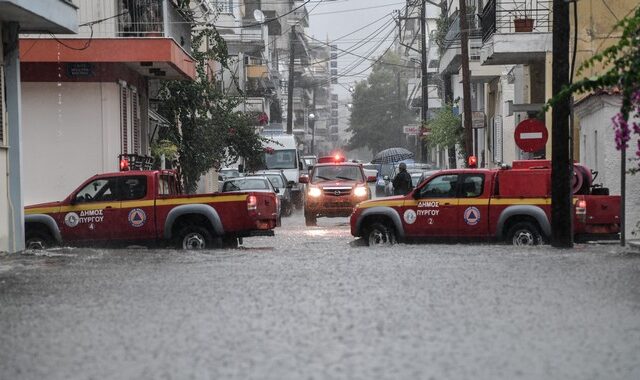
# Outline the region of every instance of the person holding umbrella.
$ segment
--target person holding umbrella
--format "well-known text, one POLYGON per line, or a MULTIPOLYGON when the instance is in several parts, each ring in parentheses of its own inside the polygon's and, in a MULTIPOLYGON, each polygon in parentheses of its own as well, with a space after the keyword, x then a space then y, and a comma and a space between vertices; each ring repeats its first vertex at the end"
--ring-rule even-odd
POLYGON ((405 195, 410 192, 413 188, 411 176, 407 171, 405 162, 401 162, 399 165, 399 171, 394 178, 392 182, 394 190, 394 195, 405 195))

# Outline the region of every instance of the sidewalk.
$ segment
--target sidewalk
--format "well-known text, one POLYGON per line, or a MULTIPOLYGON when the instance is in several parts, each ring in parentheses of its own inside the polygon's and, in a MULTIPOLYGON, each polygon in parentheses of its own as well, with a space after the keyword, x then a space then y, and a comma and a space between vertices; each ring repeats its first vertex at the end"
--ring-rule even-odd
POLYGON ((640 251, 640 239, 635 239, 631 240, 627 240, 627 245, 639 251, 640 251))

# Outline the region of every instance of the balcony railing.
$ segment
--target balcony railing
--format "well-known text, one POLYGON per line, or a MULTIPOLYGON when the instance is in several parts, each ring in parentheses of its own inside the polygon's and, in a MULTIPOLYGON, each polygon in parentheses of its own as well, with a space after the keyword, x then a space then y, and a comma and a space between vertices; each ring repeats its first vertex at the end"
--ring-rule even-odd
POLYGON ((544 33, 548 33, 552 31, 552 2, 549 0, 490 0, 484 8, 480 17, 482 29, 482 36, 483 42, 489 39, 493 34, 498 33, 503 34, 521 32, 544 33), (516 24, 513 20, 527 20, 521 29, 516 29, 516 24))
POLYGON ((77 0, 79 24, 92 22, 104 17, 104 14, 112 14, 115 10, 117 17, 108 18, 101 22, 95 24, 90 28, 83 28, 77 37, 86 38, 89 34, 96 38, 133 37, 159 37, 172 38, 187 52, 191 52, 191 19, 187 13, 179 10, 175 0, 147 0, 113 1, 77 0))
MULTIPOLYGON (((460 15, 458 10, 451 15, 451 22, 448 29, 447 33, 445 37, 445 49, 456 48, 460 46, 461 33, 460 30, 460 15)), ((471 13, 467 15, 467 21, 469 28, 469 39, 476 39, 481 37, 481 30, 478 26, 475 13, 471 13)))

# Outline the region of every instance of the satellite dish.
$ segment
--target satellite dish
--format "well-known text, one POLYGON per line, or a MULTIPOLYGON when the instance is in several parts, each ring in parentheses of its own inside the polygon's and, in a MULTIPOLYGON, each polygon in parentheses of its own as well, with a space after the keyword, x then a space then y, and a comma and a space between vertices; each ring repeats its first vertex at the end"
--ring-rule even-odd
POLYGON ((253 16, 254 18, 257 22, 262 23, 265 21, 265 17, 264 14, 261 10, 257 9, 255 11, 254 9, 253 16))

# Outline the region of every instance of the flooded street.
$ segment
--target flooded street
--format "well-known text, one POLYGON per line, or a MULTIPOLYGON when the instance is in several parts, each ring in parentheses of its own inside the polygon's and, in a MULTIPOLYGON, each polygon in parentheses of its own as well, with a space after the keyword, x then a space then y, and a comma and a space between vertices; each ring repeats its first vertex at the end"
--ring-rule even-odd
POLYGON ((507 245, 401 245, 375 250, 353 244, 346 218, 319 219, 319 227, 307 228, 299 212, 277 229, 275 238, 246 238, 244 248, 197 253, 142 249, 113 250, 64 248, 36 254, 0 256, 0 378, 12 379, 127 378, 233 378, 237 379, 408 378, 634 379, 640 377, 640 317, 640 255, 613 245, 583 245, 565 252, 546 247, 519 250, 507 245))

